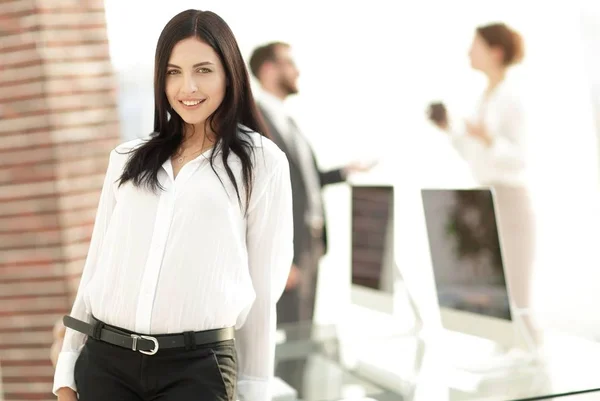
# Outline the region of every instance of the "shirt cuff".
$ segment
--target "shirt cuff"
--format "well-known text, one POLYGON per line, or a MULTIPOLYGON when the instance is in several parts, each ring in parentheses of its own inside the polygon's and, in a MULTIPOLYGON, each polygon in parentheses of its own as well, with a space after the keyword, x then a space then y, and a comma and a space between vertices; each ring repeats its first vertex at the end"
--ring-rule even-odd
POLYGON ((79 352, 61 352, 58 357, 54 378, 53 394, 57 396, 57 392, 60 388, 69 387, 75 391, 77 391, 74 377, 74 370, 75 364, 80 354, 79 352))
POLYGON ((253 379, 243 378, 237 381, 237 389, 239 401, 260 401, 271 400, 272 398, 271 380, 263 379, 253 379))

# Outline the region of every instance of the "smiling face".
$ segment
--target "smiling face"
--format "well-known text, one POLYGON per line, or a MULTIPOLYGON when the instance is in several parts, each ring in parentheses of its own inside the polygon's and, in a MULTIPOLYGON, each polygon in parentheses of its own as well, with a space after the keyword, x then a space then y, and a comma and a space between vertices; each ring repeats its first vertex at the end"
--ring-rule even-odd
POLYGON ((188 125, 203 125, 208 118, 215 112, 224 99, 227 83, 226 75, 220 59, 212 47, 195 37, 190 37, 179 42, 175 45, 168 61, 165 90, 167 98, 172 108, 188 125))

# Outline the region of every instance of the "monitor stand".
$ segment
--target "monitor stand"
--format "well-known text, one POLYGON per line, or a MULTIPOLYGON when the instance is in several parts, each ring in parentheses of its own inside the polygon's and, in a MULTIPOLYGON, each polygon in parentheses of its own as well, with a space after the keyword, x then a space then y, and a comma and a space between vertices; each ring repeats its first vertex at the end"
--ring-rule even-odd
POLYGON ((404 334, 418 335, 423 328, 423 322, 419 308, 410 288, 405 279, 399 267, 395 261, 394 264, 394 316, 396 320, 406 319, 407 317, 412 319, 404 334))
POLYGON ((528 309, 520 309, 512 308, 513 316, 512 320, 513 336, 512 340, 502 344, 483 338, 473 337, 463 333, 448 331, 443 335, 445 352, 451 367, 468 372, 490 375, 496 374, 501 375, 509 371, 528 368, 535 365, 541 361, 540 344, 533 332, 530 323, 530 314, 528 309))
POLYGON ((341 319, 338 323, 340 333, 354 334, 358 337, 369 338, 373 339, 378 337, 387 338, 394 336, 418 335, 423 326, 423 321, 416 301, 396 262, 394 260, 392 279, 393 285, 390 293, 354 285, 351 286, 351 294, 350 315, 345 319, 341 319))
MULTIPOLYGON (((411 341, 418 339, 423 326, 423 321, 415 299, 396 262, 394 262, 394 286, 393 294, 385 294, 389 298, 390 310, 382 311, 380 307, 375 309, 363 302, 357 303, 353 302, 351 306, 351 316, 338 322, 338 328, 340 347, 340 356, 343 366, 351 370, 356 369, 358 365, 368 365, 361 356, 365 350, 374 354, 373 348, 374 344, 386 343, 395 338, 407 339, 411 341)), ((386 351, 382 348, 381 355, 385 355, 386 351)))

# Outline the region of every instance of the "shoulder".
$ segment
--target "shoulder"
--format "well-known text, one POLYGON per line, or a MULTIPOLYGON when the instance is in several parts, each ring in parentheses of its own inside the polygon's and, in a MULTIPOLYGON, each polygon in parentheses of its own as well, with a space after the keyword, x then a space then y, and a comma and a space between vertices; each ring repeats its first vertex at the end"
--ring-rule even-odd
POLYGON ((135 139, 125 142, 118 145, 110 152, 109 163, 109 167, 111 171, 115 172, 115 171, 119 172, 122 171, 124 166, 128 160, 133 151, 150 139, 150 135, 149 137, 135 139))
POLYGON ((111 153, 111 157, 119 158, 121 156, 125 155, 125 156, 129 154, 140 146, 147 142, 150 138, 152 137, 148 136, 143 138, 139 138, 122 143, 118 145, 113 149, 111 153))
POLYGON ((490 108, 496 113, 510 117, 524 114, 527 102, 521 86, 516 80, 507 78, 496 88, 494 92, 488 100, 490 108))
POLYGON ((265 163, 272 166, 284 163, 287 166, 287 158, 284 152, 270 139, 261 134, 241 126, 240 133, 248 138, 251 144, 257 161, 265 163))
POLYGON ((499 86, 497 92, 497 98, 502 101, 506 102, 510 102, 521 103, 524 97, 523 84, 518 76, 508 76, 499 86))
POLYGON ((275 176, 289 175, 289 165, 287 157, 283 151, 270 139, 258 133, 251 130, 245 130, 240 133, 249 139, 252 145, 253 174, 255 178, 255 187, 259 188, 263 185, 265 185, 275 176))

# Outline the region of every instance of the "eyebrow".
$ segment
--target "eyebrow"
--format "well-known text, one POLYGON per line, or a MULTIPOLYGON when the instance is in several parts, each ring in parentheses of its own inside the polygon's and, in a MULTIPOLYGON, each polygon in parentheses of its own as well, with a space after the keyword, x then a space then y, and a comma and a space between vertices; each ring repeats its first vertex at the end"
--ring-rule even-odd
MULTIPOLYGON (((191 68, 196 68, 202 66, 209 65, 213 65, 215 64, 209 61, 203 61, 205 62, 198 63, 192 66, 194 67, 191 68)), ((176 68, 180 69, 182 68, 178 66, 170 63, 166 66, 169 67, 176 68)))

